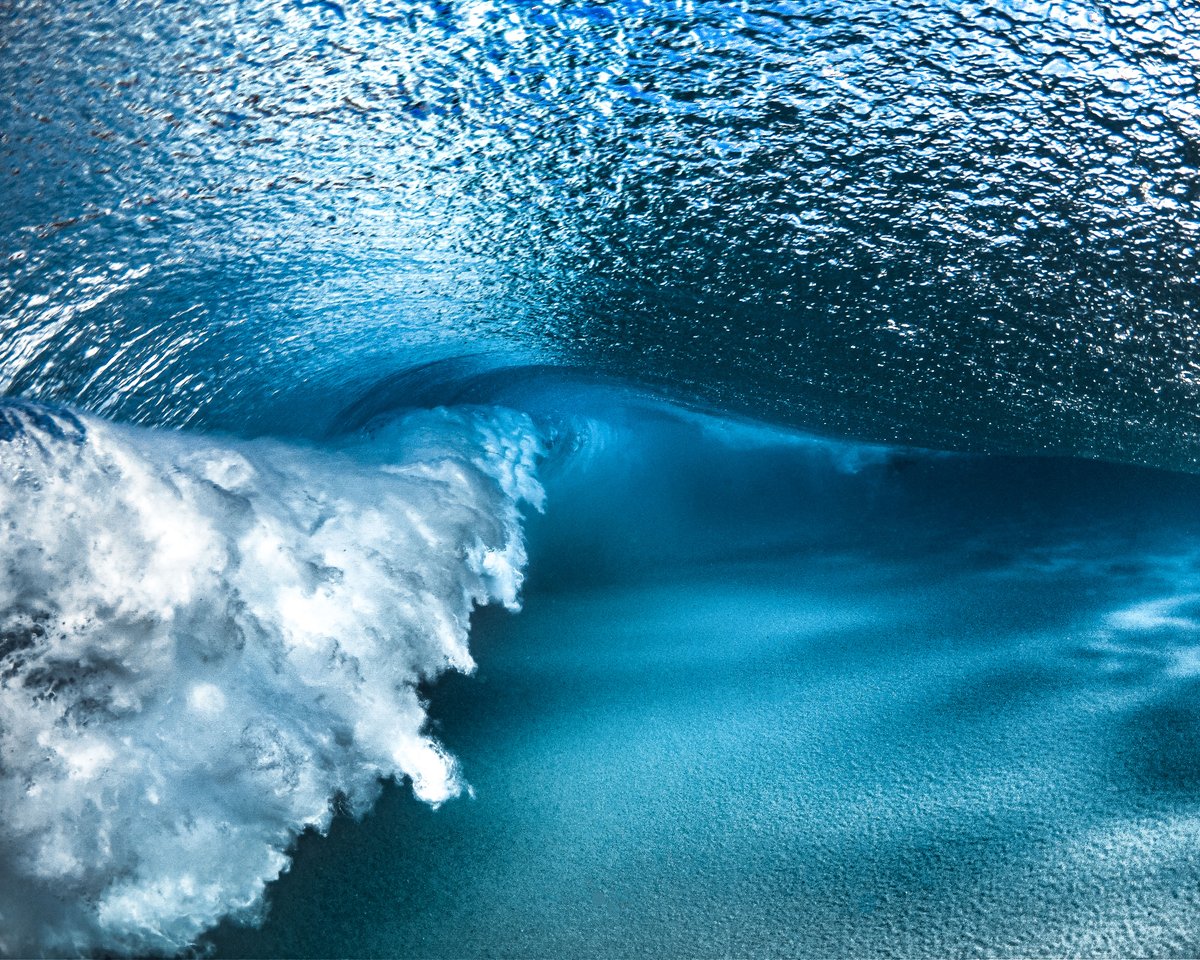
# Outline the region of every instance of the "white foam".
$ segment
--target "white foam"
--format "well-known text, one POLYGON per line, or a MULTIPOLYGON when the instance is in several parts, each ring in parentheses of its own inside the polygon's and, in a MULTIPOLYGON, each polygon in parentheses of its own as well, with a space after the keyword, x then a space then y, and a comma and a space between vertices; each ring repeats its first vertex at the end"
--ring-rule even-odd
POLYGON ((417 684, 447 669, 471 670, 467 624, 472 606, 496 600, 516 609, 525 558, 518 505, 543 500, 533 469, 542 447, 530 421, 509 411, 437 411, 409 416, 333 453, 274 443, 231 443, 125 428, 32 407, 0 407, 0 841, 0 952, 11 954, 111 951, 178 951, 225 914, 254 915, 266 884, 286 868, 288 845, 306 827, 327 828, 335 794, 360 812, 375 799, 380 778, 408 776, 417 795, 436 804, 461 789, 454 761, 429 735, 417 684))

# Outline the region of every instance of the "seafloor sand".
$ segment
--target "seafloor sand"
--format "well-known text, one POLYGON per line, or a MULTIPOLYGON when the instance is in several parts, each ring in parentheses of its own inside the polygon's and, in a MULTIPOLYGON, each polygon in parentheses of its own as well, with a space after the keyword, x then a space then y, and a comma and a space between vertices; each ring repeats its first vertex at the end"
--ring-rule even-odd
POLYGON ((1186 478, 1061 461, 918 460, 846 473, 814 465, 812 451, 730 451, 660 424, 635 454, 594 462, 583 476, 549 477, 551 512, 531 525, 531 571, 524 613, 479 613, 473 639, 478 675, 448 678, 429 693, 444 742, 457 754, 474 793, 431 811, 394 785, 363 823, 339 819, 329 839, 303 838, 292 871, 273 889, 270 918, 261 932, 224 927, 213 937, 220 955, 526 956, 733 955, 1194 955, 1200 952, 1200 601, 1186 543, 1196 535, 1200 485, 1186 478))

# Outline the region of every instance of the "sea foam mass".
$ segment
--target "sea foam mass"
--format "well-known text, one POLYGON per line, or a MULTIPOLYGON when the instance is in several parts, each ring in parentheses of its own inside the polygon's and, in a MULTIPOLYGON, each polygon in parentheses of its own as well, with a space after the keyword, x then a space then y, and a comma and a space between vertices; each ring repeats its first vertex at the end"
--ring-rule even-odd
POLYGON ((418 685, 447 670, 472 671, 467 625, 474 605, 497 602, 516 610, 525 561, 520 505, 542 506, 543 493, 534 471, 545 441, 528 417, 499 409, 435 410, 396 418, 331 451, 273 442, 224 441, 115 425, 59 409, 10 402, 0 408, 0 522, 5 542, 0 584, 0 954, 180 951, 223 915, 254 917, 266 884, 287 868, 290 842, 304 829, 326 830, 336 806, 359 813, 373 803, 382 777, 408 778, 417 796, 436 805, 464 786, 454 760, 430 734, 418 685))

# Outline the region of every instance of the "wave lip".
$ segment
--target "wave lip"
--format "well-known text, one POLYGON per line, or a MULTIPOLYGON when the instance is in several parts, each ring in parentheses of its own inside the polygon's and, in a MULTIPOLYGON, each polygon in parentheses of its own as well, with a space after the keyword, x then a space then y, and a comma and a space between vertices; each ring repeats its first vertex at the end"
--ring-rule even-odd
POLYGON ((4 405, 0 415, 0 525, 5 532, 0 579, 0 926, 0 953, 180 951, 225 914, 253 919, 266 884, 288 866, 287 849, 300 830, 327 828, 335 795, 360 812, 374 800, 381 777, 409 777, 418 796, 437 804, 461 789, 455 761, 429 734, 417 685, 447 669, 473 670, 466 639, 473 605, 497 601, 516 609, 525 559, 520 510, 522 502, 542 506, 535 465, 544 447, 527 417, 499 409, 436 410, 406 415, 333 452, 269 442, 225 442, 129 428, 27 405, 4 405))

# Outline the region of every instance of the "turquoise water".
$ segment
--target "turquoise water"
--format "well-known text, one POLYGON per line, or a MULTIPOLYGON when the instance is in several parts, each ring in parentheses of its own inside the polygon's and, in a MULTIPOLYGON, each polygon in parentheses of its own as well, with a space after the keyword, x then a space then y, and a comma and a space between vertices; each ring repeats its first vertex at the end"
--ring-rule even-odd
POLYGON ((1200 5, 1193 0, 861 0, 782 2, 399 0, 13 0, 0 6, 0 956, 432 956, 1195 955, 1200 873, 1200 549, 1200 270, 1200 5))
POLYGON ((1097 465, 923 458, 840 473, 825 451, 809 447, 730 450, 692 427, 640 424, 638 436, 590 463, 585 475, 546 480, 552 508, 530 525, 531 571, 521 614, 484 611, 474 617, 475 677, 450 676, 427 691, 438 736, 457 754, 473 792, 433 811, 395 784, 363 820, 338 819, 327 838, 302 837, 291 870, 274 888, 262 930, 222 926, 212 938, 219 956, 704 956, 1189 955, 1197 951, 1196 780, 1200 624, 1192 547, 1200 486, 1190 479, 1097 465))
POLYGON ((351 2, 92 0, 70 6, 21 0, 0 11, 4 258, 0 388, 27 398, 76 404, 124 420, 258 433, 319 435, 330 414, 395 372, 440 358, 483 352, 492 362, 577 365, 761 418, 844 436, 990 451, 1080 454, 1194 469, 1196 456, 1197 164, 1200 7, 1191 0, 1073 0, 770 2, 351 2))

